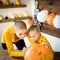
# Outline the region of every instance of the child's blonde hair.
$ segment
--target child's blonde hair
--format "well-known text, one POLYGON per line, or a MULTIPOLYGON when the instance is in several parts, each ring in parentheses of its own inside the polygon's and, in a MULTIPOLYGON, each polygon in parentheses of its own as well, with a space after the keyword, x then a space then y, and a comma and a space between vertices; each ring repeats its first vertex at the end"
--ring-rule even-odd
POLYGON ((34 25, 30 26, 30 28, 28 30, 28 34, 31 30, 32 31, 40 32, 40 28, 36 25, 34 25))
POLYGON ((22 21, 18 21, 20 20, 16 21, 14 25, 15 29, 15 30, 22 29, 27 29, 26 24, 22 21))

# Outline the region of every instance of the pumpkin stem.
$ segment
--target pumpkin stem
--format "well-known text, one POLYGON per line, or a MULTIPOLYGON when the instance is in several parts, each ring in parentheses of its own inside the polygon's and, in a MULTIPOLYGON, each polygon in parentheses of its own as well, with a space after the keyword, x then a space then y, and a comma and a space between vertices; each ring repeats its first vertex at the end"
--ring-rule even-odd
POLYGON ((42 53, 43 52, 39 51, 38 54, 41 55, 42 53))

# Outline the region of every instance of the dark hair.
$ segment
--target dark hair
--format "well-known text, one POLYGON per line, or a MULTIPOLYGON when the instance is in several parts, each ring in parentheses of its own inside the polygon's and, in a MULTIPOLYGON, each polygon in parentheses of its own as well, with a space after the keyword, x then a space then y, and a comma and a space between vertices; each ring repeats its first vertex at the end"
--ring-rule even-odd
POLYGON ((20 29, 27 29, 26 24, 22 21, 16 20, 18 21, 15 21, 14 27, 15 25, 15 30, 20 29))

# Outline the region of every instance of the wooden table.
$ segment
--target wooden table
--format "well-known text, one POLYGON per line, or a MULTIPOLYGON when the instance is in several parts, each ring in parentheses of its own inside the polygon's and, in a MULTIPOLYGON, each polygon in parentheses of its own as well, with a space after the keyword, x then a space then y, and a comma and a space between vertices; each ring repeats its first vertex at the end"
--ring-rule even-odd
POLYGON ((9 56, 8 52, 5 50, 0 50, 0 60, 24 60, 23 57, 18 58, 9 56))
MULTIPOLYGON (((8 52, 5 50, 0 50, 0 60, 24 60, 23 57, 19 58, 17 58, 9 56, 8 52)), ((54 59, 52 60, 60 60, 60 52, 54 52, 54 59)))

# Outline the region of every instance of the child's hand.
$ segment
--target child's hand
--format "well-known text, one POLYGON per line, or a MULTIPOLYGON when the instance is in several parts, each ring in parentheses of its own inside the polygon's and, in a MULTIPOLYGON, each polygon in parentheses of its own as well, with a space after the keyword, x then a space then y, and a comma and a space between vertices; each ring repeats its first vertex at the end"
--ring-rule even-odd
POLYGON ((24 47, 22 51, 25 55, 25 51, 26 52, 28 48, 24 47))
POLYGON ((43 44, 45 47, 50 48, 50 46, 46 43, 40 43, 43 44))

